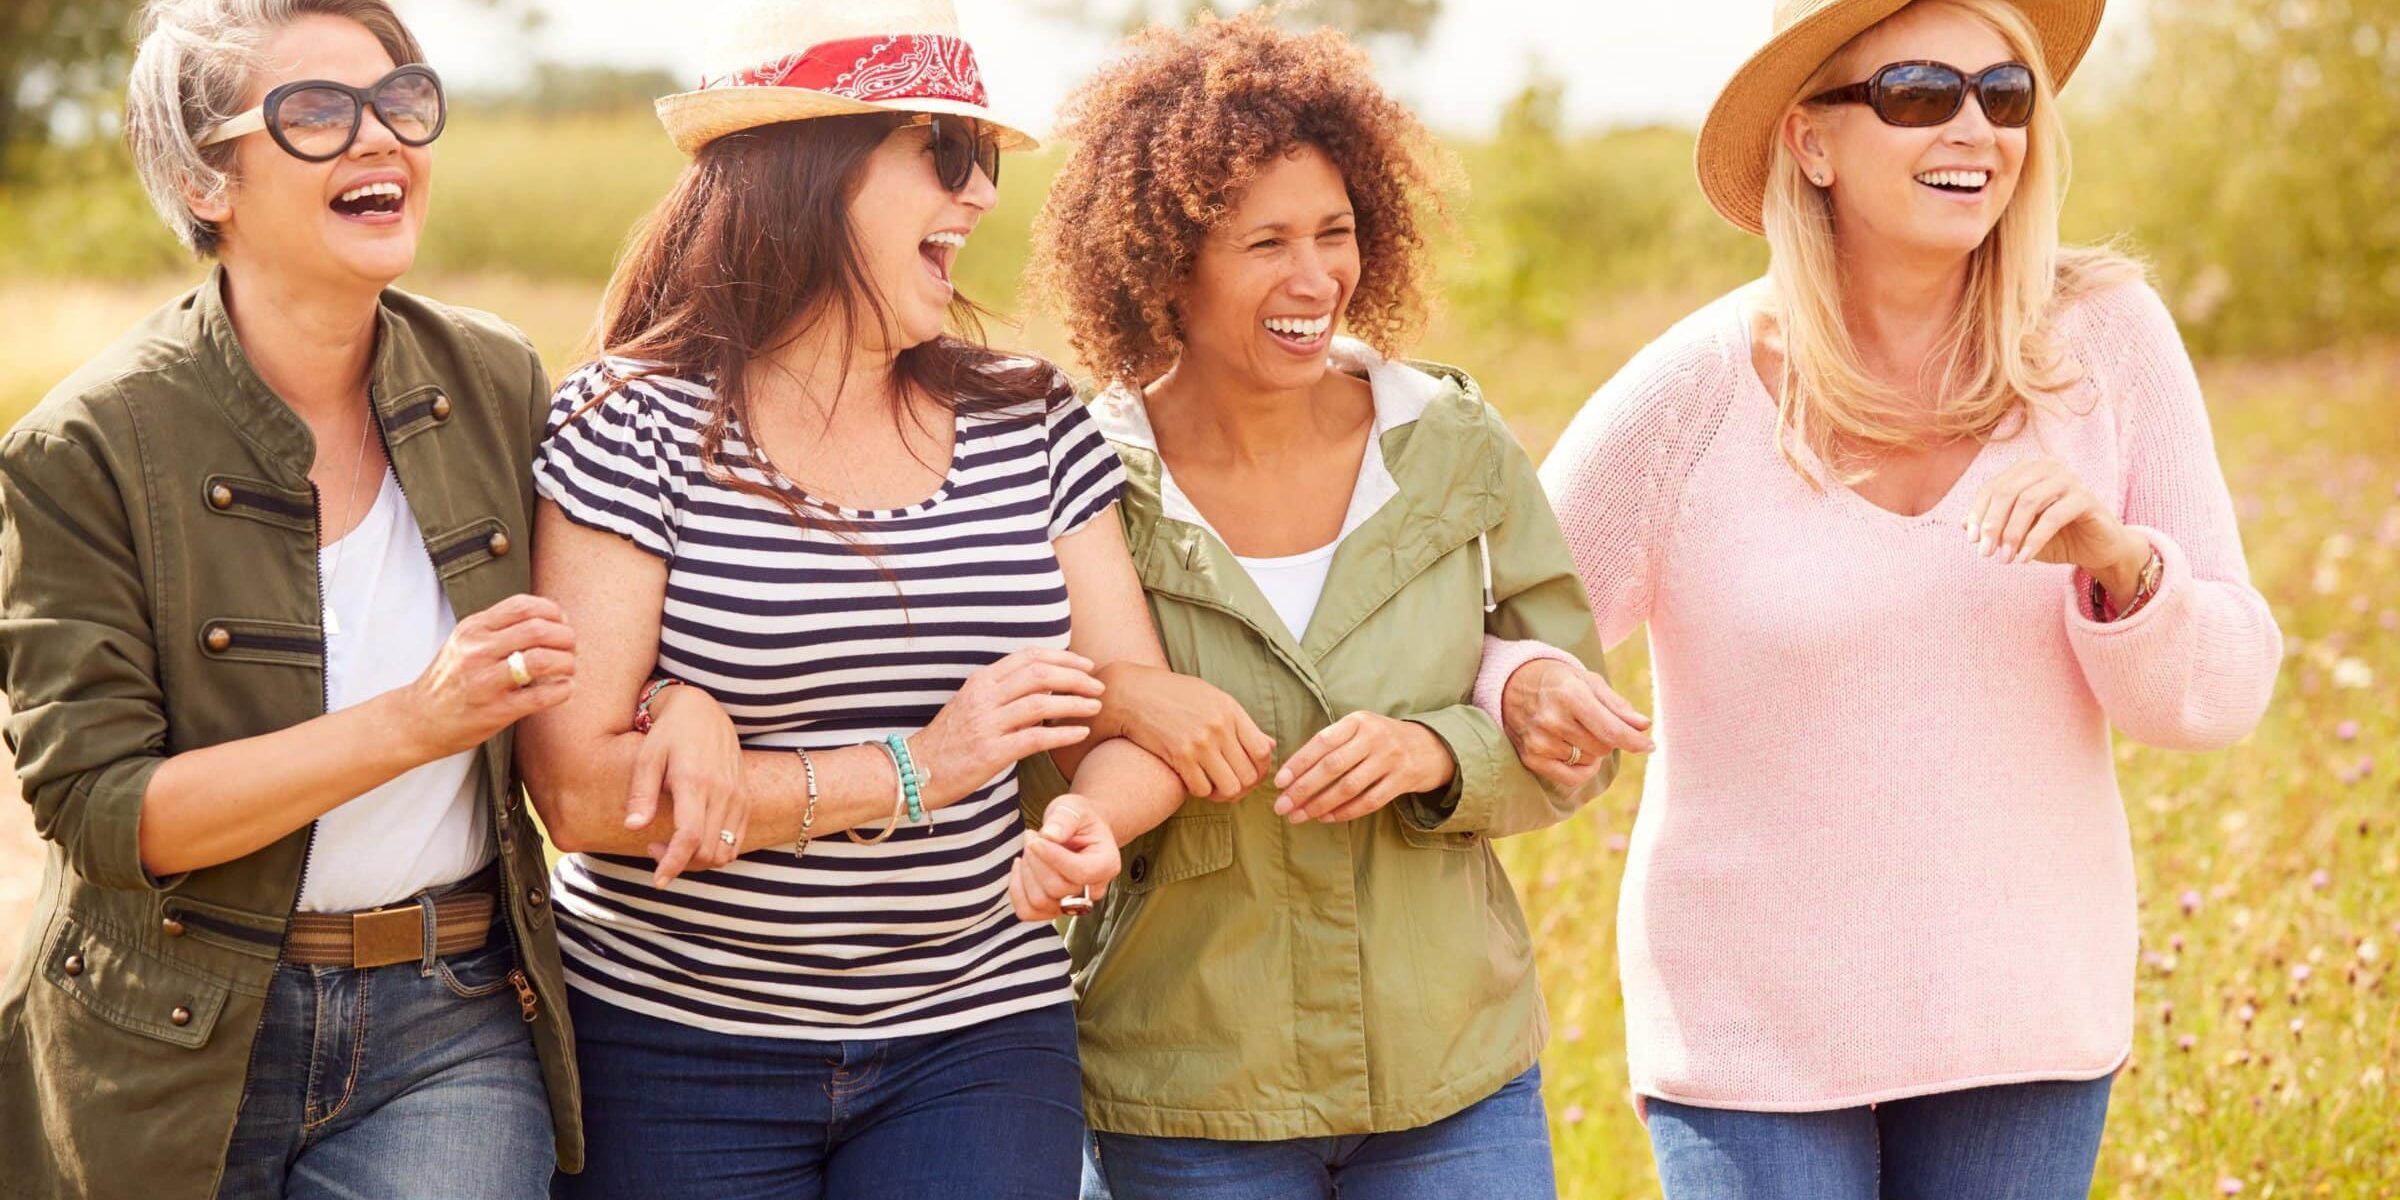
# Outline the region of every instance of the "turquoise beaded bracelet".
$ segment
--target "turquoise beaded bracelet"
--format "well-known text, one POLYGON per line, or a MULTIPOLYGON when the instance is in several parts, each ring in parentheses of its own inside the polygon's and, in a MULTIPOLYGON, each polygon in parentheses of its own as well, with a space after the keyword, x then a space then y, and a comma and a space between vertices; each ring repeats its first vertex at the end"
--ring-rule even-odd
POLYGON ((894 761, 911 823, 923 823, 926 819, 921 796, 922 781, 904 738, 897 734, 888 734, 883 740, 894 761))

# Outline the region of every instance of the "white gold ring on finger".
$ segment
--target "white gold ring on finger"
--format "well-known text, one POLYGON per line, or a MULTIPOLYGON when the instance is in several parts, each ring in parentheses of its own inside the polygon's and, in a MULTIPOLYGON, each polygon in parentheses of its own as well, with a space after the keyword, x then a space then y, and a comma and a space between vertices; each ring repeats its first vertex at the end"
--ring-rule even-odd
POLYGON ((1579 746, 1570 744, 1569 753, 1565 763, 1571 768, 1579 766, 1582 759, 1582 752, 1579 746))
POLYGON ((521 688, 527 687, 534 682, 534 678, 528 666, 524 652, 520 650, 510 652, 505 661, 508 672, 516 687, 521 688))
POLYGON ((1087 915, 1093 910, 1094 904, 1088 884, 1079 894, 1072 894, 1059 900, 1059 907, 1062 913, 1068 915, 1087 915))
POLYGON ((736 834, 729 829, 721 829, 717 835, 720 842, 725 845, 732 846, 737 844, 736 834))

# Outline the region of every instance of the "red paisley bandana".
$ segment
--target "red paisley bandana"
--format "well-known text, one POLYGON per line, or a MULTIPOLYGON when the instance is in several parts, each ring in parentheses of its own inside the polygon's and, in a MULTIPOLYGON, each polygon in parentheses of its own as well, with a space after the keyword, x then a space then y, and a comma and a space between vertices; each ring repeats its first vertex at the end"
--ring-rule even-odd
POLYGON ((961 39, 939 35, 890 35, 829 41, 752 69, 705 79, 701 88, 740 87, 785 87, 818 90, 865 102, 936 99, 986 106, 987 93, 971 48, 961 39))

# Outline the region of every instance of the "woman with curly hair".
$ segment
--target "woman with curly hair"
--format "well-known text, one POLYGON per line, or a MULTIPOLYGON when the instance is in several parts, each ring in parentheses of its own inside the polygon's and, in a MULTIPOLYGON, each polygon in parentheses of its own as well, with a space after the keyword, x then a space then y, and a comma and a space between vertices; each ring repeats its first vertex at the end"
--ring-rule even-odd
MULTIPOLYGON (((1053 298, 1080 355, 1109 381, 1092 412, 1127 466, 1123 524, 1173 671, 1111 663, 1093 736, 1124 736, 1176 766, 1192 796, 1169 820, 1126 845, 1124 876, 1095 913, 1073 921, 1087 1113, 1095 1133, 1087 1196, 1548 1196, 1555 1190, 1536 1060, 1547 1032, 1525 921, 1489 839, 1559 822, 1604 784, 1613 760, 1598 738, 1563 787, 1522 765, 1493 717, 1472 703, 1487 635, 1547 641, 1599 666, 1597 635, 1566 547, 1527 458, 1464 372, 1396 359, 1424 312, 1427 221, 1439 215, 1446 165, 1415 118, 1377 88, 1364 55, 1331 31, 1291 34, 1256 16, 1146 33, 1071 101, 1067 133, 1078 140, 1037 226, 1037 285, 1053 298)), ((1639 745, 1641 721, 1591 672, 1547 662, 1553 691, 1575 693, 1620 745, 1639 745)))

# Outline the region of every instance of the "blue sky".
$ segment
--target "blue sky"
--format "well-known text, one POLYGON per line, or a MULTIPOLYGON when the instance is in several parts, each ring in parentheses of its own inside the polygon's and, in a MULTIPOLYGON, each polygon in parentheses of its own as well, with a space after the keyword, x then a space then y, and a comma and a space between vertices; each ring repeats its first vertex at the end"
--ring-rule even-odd
MULTIPOLYGON (((1565 82, 1567 116, 1576 124, 1590 126, 1655 122, 1697 124, 1724 78, 1767 36, 1773 0, 1449 0, 1425 52, 1384 52, 1377 60, 1386 84, 1445 132, 1485 132, 1537 64, 1565 82)), ((549 16, 530 48, 508 23, 467 0, 396 0, 440 69, 461 83, 506 84, 533 59, 663 66, 688 79, 699 76, 705 23, 723 0, 538 0, 549 16)), ((1043 17, 1029 0, 955 0, 963 28, 979 52, 997 107, 1042 129, 1065 92, 1111 53, 1109 36, 1043 17)), ((2139 0, 2112 3, 2094 64, 2100 74, 2128 55, 2120 39, 2138 11, 2139 0)))

